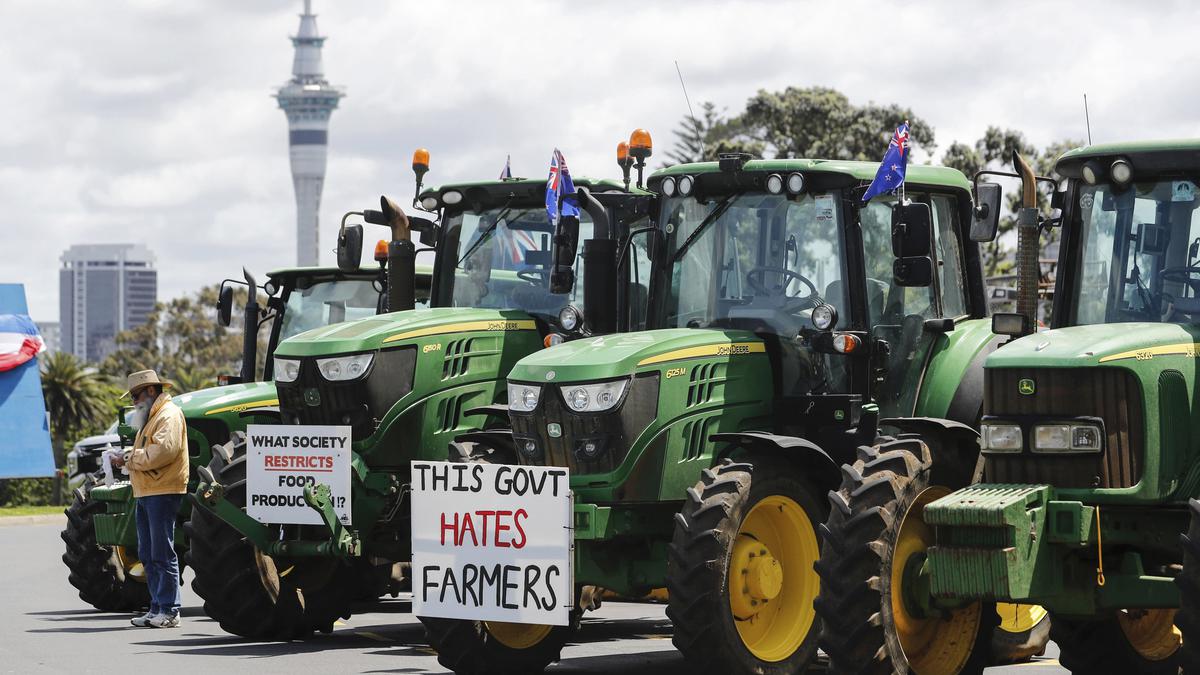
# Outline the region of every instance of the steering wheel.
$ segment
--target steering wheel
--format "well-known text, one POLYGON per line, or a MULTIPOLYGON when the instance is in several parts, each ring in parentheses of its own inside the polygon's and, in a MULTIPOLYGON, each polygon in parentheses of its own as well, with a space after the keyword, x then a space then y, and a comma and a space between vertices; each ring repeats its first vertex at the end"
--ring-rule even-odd
POLYGON ((1168 267, 1159 271, 1158 275, 1160 280, 1187 284, 1193 291, 1200 295, 1200 267, 1194 266, 1187 267, 1168 267))
POLYGON ((759 295, 769 297, 785 297, 792 301, 788 303, 790 309, 793 303, 798 306, 793 309, 802 309, 806 304, 817 305, 819 298, 819 294, 813 282, 795 271, 781 267, 760 266, 752 269, 745 275, 747 284, 759 295), (787 296, 786 289, 792 280, 800 282, 808 288, 809 294, 801 296, 787 296), (768 272, 784 275, 784 282, 773 289, 767 288, 764 277, 768 272))
POLYGON ((523 281, 534 284, 542 284, 546 278, 548 273, 547 269, 540 267, 525 267, 516 272, 517 278, 523 281))

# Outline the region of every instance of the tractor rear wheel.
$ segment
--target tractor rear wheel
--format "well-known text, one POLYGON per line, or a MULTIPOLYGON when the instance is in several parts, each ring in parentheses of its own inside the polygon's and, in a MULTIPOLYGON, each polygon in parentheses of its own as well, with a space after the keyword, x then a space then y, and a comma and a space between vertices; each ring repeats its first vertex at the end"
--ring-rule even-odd
POLYGON ((950 452, 936 462, 928 446, 918 437, 906 435, 860 448, 856 463, 844 466, 841 489, 830 493, 831 512, 822 532, 825 540, 818 568, 823 586, 815 607, 822 621, 821 646, 830 658, 830 672, 876 673, 913 672, 922 675, 980 673, 988 664, 992 632, 999 619, 992 604, 977 602, 949 611, 928 605, 928 589, 922 582, 922 564, 934 533, 923 519, 923 506, 970 482, 974 467, 950 452))
POLYGON ((1044 654, 1050 635, 1050 615, 1043 607, 1036 605, 1008 603, 997 603, 996 609, 1001 621, 998 627, 993 633, 991 643, 992 657, 990 665, 999 665, 1016 663, 1028 660, 1034 656, 1044 654))
MULTIPOLYGON (((437 653, 439 664, 459 675, 519 675, 542 672, 548 665, 559 660, 562 648, 578 628, 583 609, 583 602, 576 602, 576 607, 571 611, 569 625, 559 626, 422 617, 418 617, 425 627, 427 641, 437 653)), ((517 456, 510 448, 492 448, 480 443, 455 441, 449 444, 448 461, 470 463, 518 464, 517 456)))
POLYGON ((1182 658, 1182 638, 1180 630, 1174 626, 1176 609, 1150 609, 1146 610, 1122 610, 1104 619, 1091 621, 1073 621, 1055 617, 1051 626, 1052 638, 1060 648, 1060 664, 1073 673, 1137 673, 1141 675, 1176 674, 1179 670, 1182 658))
MULTIPOLYGON (((263 640, 289 640, 306 638, 316 631, 331 633, 335 620, 350 617, 355 587, 354 568, 337 559, 315 557, 276 559, 264 554, 232 527, 202 506, 196 505, 185 528, 190 540, 189 562, 194 571, 193 589, 203 598, 205 614, 219 622, 223 630, 244 637, 263 640)), ((214 477, 225 489, 225 500, 242 509, 246 503, 246 451, 244 434, 237 432, 225 448, 232 454, 227 465, 220 453, 215 453, 209 467, 214 477)))
POLYGON ((90 480, 84 486, 75 490, 72 503, 64 512, 67 518, 67 525, 60 535, 66 546, 62 559, 69 570, 69 583, 78 590, 80 598, 97 609, 110 612, 135 611, 149 607, 150 597, 142 566, 131 551, 119 546, 100 546, 96 540, 93 517, 106 512, 105 503, 90 498, 90 480))
POLYGON ((1189 502, 1189 525, 1187 533, 1181 536, 1183 555, 1182 571, 1176 578, 1176 583, 1179 588, 1181 597, 1181 605, 1175 619, 1176 626, 1180 629, 1183 642, 1181 651, 1184 673, 1200 673, 1200 501, 1192 498, 1189 502))
POLYGON ((812 607, 820 586, 813 566, 820 554, 816 527, 826 516, 816 489, 800 478, 784 463, 767 461, 725 462, 703 472, 702 479, 691 489, 679 514, 669 551, 667 579, 669 592, 667 614, 674 624, 674 644, 694 668, 703 672, 773 674, 799 672, 815 657, 818 620, 812 607))

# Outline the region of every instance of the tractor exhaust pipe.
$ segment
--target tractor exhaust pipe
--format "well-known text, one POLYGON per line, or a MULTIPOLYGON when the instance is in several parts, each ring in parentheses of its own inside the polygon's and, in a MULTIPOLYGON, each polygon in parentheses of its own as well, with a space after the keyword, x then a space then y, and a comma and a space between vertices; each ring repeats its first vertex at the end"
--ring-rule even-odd
POLYGON ((1012 156, 1014 167, 1021 180, 1021 205, 1017 213, 1018 243, 1016 256, 1017 260, 1017 313, 1027 317, 1026 326, 1027 334, 1037 331, 1038 287, 1040 278, 1039 255, 1039 213, 1037 205, 1036 179, 1033 170, 1025 159, 1014 150, 1012 156))
POLYGON ((254 276, 243 267, 244 277, 248 287, 248 295, 244 313, 242 364, 241 371, 241 382, 248 383, 255 381, 256 369, 259 308, 257 301, 257 285, 254 276))
POLYGON ((388 246, 387 281, 387 312, 407 311, 414 309, 415 303, 414 279, 415 275, 415 247, 411 240, 410 222, 403 210, 394 202, 385 196, 380 196, 381 208, 386 224, 391 230, 391 239, 388 246))

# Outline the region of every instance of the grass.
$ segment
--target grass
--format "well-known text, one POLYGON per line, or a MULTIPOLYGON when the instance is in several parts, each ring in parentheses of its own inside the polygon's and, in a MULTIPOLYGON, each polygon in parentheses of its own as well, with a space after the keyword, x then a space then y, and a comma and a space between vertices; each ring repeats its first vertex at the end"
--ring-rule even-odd
POLYGON ((14 516, 58 515, 63 513, 65 506, 5 506, 0 508, 0 518, 14 516))

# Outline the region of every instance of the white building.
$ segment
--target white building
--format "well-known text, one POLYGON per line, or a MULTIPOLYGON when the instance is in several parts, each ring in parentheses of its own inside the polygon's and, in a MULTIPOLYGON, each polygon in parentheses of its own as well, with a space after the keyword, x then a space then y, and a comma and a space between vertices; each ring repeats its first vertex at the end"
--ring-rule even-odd
POLYGON ((154 255, 142 244, 96 244, 92 245, 74 245, 61 255, 60 284, 60 348, 90 362, 99 362, 114 349, 113 339, 117 333, 142 325, 153 310, 157 297, 157 274, 154 268, 154 255))
POLYGON ((318 219, 320 201, 326 167, 329 117, 345 93, 324 78, 321 52, 325 38, 319 35, 315 16, 311 12, 311 0, 305 0, 298 33, 291 39, 295 49, 291 79, 276 92, 275 97, 288 118, 290 158, 297 208, 297 263, 302 266, 319 265, 319 242, 318 219))

